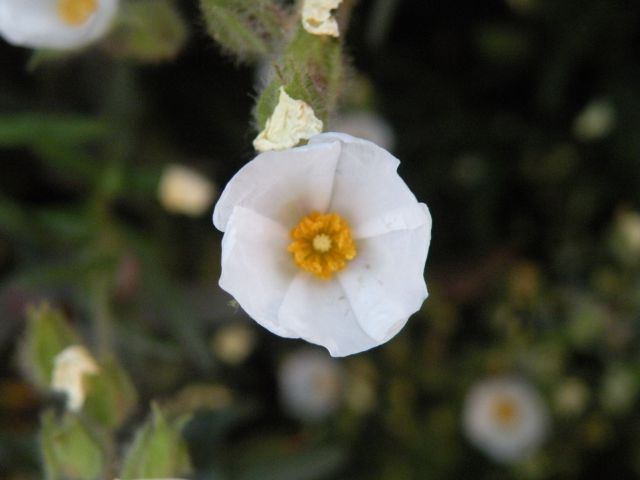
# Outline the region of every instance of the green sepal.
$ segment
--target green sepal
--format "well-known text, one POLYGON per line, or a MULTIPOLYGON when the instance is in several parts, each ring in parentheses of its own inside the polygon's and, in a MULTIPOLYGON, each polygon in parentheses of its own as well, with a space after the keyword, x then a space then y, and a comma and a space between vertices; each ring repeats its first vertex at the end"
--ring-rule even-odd
POLYGON ((155 62, 173 59, 179 53, 187 38, 187 25, 172 0, 137 0, 124 3, 109 36, 103 41, 103 47, 115 57, 128 58, 146 62, 155 62))
POLYGON ((82 344, 81 340, 68 323, 64 315, 59 311, 45 303, 37 307, 29 307, 27 311, 27 326, 20 354, 21 364, 25 374, 35 386, 44 389, 49 389, 55 358, 62 350, 72 345, 82 344))
POLYGON ((200 0, 201 11, 209 33, 222 46, 223 50, 233 55, 240 61, 254 61, 266 56, 277 48, 282 41, 283 32, 288 19, 288 14, 279 4, 279 2, 271 0, 200 0))
POLYGON ((343 87, 344 75, 345 70, 340 40, 332 37, 309 34, 301 25, 286 48, 280 60, 274 64, 275 72, 274 79, 267 85, 257 102, 254 114, 259 130, 263 129, 267 120, 272 114, 278 100, 279 88, 283 86, 288 95, 297 100, 303 100, 312 107, 316 116, 326 124, 328 118, 335 108, 343 87))
POLYGON ((124 480, 129 480, 137 478, 154 478, 184 476, 192 470, 186 443, 181 434, 181 430, 190 419, 190 416, 183 416, 173 420, 167 419, 158 406, 152 403, 152 411, 150 416, 136 434, 132 444, 126 454, 120 478, 124 480))
POLYGON ((117 428, 126 420, 137 402, 137 394, 134 386, 128 374, 113 357, 100 362, 100 370, 98 374, 85 377, 88 392, 83 409, 87 415, 100 424, 108 428, 117 428))
POLYGON ((44 464, 45 476, 47 480, 96 480, 102 478, 105 466, 105 456, 102 448, 77 415, 67 414, 58 420, 52 411, 47 411, 41 416, 42 427, 40 433, 40 441, 44 464))

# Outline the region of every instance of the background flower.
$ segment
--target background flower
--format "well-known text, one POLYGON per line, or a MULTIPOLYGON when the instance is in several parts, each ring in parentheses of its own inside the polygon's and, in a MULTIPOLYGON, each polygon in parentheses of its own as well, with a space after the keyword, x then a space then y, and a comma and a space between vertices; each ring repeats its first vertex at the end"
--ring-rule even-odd
POLYGON ((280 365, 278 371, 279 396, 284 410, 291 415, 300 419, 310 421, 321 420, 336 410, 342 400, 344 385, 344 373, 339 362, 327 356, 324 352, 310 348, 302 348, 286 356, 280 365))
POLYGON ((106 33, 114 18, 118 5, 118 0, 4 0, 0 5, 0 35, 9 42, 16 45, 35 48, 68 49, 79 48, 97 39, 106 33))
MULTIPOLYGON (((410 315, 419 309, 427 294, 423 272, 430 240, 431 219, 425 204, 419 204, 395 171, 400 163, 393 156, 373 143, 346 135, 329 133, 314 136, 307 146, 260 155, 238 172, 225 188, 214 212, 214 224, 223 231, 221 287, 233 295, 246 312, 264 327, 281 336, 303 339, 324 346, 335 356, 344 356, 371 348, 387 341, 403 327, 410 315), (291 243, 290 232, 303 217, 313 212, 335 212, 347 221, 358 251, 354 258, 331 278, 319 278, 296 267, 287 246, 291 243)), ((327 254, 332 254, 337 242, 335 237, 331 249, 327 254)))
POLYGON ((549 420, 547 409, 538 393, 528 384, 512 378, 494 378, 479 382, 471 388, 465 400, 463 423, 465 432, 471 442, 478 448, 499 462, 514 462, 522 460, 536 450, 547 435, 549 420))

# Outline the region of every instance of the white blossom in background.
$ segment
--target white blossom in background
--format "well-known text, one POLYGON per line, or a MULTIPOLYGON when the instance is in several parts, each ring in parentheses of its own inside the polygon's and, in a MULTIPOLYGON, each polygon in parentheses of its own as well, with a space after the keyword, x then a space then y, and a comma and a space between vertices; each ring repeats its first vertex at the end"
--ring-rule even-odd
POLYGON ((177 164, 170 164, 163 170, 158 187, 158 198, 163 207, 169 212, 196 217, 210 211, 216 192, 216 186, 202 174, 188 167, 177 164))
POLYGON ((616 119, 616 114, 614 105, 608 100, 604 99, 598 99, 589 103, 579 112, 574 121, 573 128, 573 133, 577 139, 586 142, 595 141, 608 136, 615 127, 616 119))
POLYGON ((302 140, 308 139, 322 131, 323 122, 316 117, 312 108, 305 101, 292 99, 281 86, 278 103, 271 116, 266 122, 265 127, 256 138, 253 143, 255 149, 261 152, 291 148, 296 145, 302 140))
POLYGON ((82 47, 103 36, 111 25, 118 8, 118 0, 0 0, 0 35, 8 42, 15 45, 33 48, 64 49, 73 49, 82 47))
POLYGON ((368 140, 376 144, 385 150, 392 151, 395 143, 395 135, 389 123, 382 117, 372 112, 364 111, 357 111, 355 112, 348 112, 335 117, 329 124, 331 131, 346 133, 352 136, 368 140))
POLYGON ((330 415, 338 408, 343 398, 344 378, 344 372, 339 362, 327 356, 324 352, 309 348, 303 348, 287 356, 281 364, 278 371, 278 383, 280 400, 285 411, 293 416, 302 420, 320 420, 330 415))
POLYGON ((232 324, 221 327, 215 334, 212 341, 212 347, 216 356, 224 362, 231 365, 238 365, 245 361, 254 349, 257 341, 254 330, 247 325, 237 324, 232 324))
POLYGON ((472 387, 465 400, 463 416, 463 425, 466 436, 475 446, 497 462, 512 463, 523 460, 535 451, 546 437, 549 427, 549 418, 547 408, 539 394, 528 384, 518 379, 506 377, 482 380, 472 387))
POLYGON ((342 2, 342 0, 304 0, 302 8, 302 23, 305 30, 312 34, 319 35, 327 35, 335 37, 339 37, 339 28, 337 22, 332 13, 342 2))
POLYGON ((91 355, 84 346, 74 345, 66 348, 55 356, 53 368, 51 386, 54 391, 66 394, 66 405, 68 410, 76 412, 80 410, 84 403, 87 392, 85 384, 85 377, 89 375, 96 375, 99 371, 99 367, 91 355))
POLYGON ((369 349, 386 342, 399 332, 410 316, 420 308, 427 295, 424 277, 424 267, 430 242, 431 218, 426 205, 419 203, 396 171, 400 162, 386 151, 370 142, 339 133, 326 133, 312 137, 308 145, 283 151, 263 153, 241 169, 226 186, 214 210, 213 220, 216 227, 223 232, 220 286, 232 295, 242 308, 263 327, 283 337, 300 338, 325 347, 334 356, 345 356, 369 349))
POLYGON ((612 230, 612 238, 615 250, 620 256, 630 262, 635 262, 640 260, 640 213, 636 211, 625 208, 621 208, 616 214, 612 230))

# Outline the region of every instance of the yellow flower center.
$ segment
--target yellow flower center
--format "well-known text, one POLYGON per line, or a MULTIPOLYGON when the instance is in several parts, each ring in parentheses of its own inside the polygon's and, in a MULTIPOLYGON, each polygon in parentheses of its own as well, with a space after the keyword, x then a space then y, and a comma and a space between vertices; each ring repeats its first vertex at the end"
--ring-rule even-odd
POLYGON ((58 14, 63 22, 70 26, 79 26, 85 23, 96 10, 98 6, 98 0, 58 0, 57 5, 58 14))
POLYGON ((356 257, 356 250, 349 226, 343 218, 334 213, 323 214, 316 212, 312 212, 301 219, 297 226, 291 230, 291 236, 293 240, 288 247, 288 251, 292 253, 293 259, 297 266, 304 270, 312 273, 322 279, 330 279, 332 274, 345 268, 348 262, 356 257))
POLYGON ((518 421, 520 414, 519 408, 513 398, 506 396, 501 396, 494 401, 492 408, 492 414, 495 421, 503 427, 511 427, 518 421))

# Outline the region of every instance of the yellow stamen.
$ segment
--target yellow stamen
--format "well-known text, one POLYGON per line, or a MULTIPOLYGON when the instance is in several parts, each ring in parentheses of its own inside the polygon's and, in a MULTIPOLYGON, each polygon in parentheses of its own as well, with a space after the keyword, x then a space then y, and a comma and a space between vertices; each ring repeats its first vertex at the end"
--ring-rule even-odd
POLYGON ((97 9, 98 5, 98 0, 58 0, 57 5, 58 14, 61 20, 66 24, 70 26, 79 26, 85 23, 97 9))
POLYGON ((356 250, 349 226, 343 218, 334 213, 323 214, 316 212, 312 212, 301 219, 297 226, 291 232, 292 242, 288 247, 288 251, 292 253, 294 261, 298 267, 313 274, 322 279, 330 279, 332 274, 345 268, 348 262, 356 257, 356 250))
POLYGON ((498 398, 493 402, 492 414, 495 421, 503 427, 509 427, 514 425, 518 420, 520 413, 517 403, 509 396, 504 395, 498 398))

